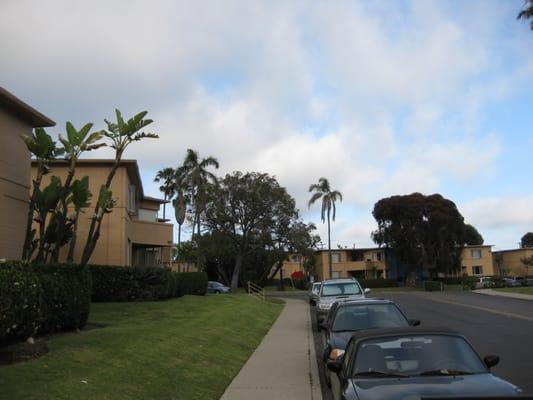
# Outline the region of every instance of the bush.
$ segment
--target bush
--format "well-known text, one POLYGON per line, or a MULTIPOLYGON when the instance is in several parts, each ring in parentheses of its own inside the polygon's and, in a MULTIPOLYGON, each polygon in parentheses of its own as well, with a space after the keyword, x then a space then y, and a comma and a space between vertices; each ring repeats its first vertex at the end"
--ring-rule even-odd
POLYGON ((294 278, 293 281, 294 287, 297 289, 304 290, 308 290, 310 286, 310 283, 308 277, 304 276, 303 276, 299 278, 294 278))
POLYGON ((133 279, 132 269, 127 267, 102 265, 90 265, 90 269, 92 277, 92 301, 98 302, 113 301, 132 301, 136 300, 140 291, 138 282, 133 279))
POLYGON ((36 334, 49 333, 62 330, 83 328, 88 318, 90 307, 91 279, 88 269, 73 265, 38 265, 32 266, 18 262, 0 263, 0 342, 6 342, 18 339, 25 339, 36 334))
POLYGON ((390 279, 360 279, 362 280, 358 280, 358 281, 363 288, 377 288, 396 287, 398 286, 398 282, 396 280, 390 279))
POLYGON ((208 275, 204 272, 185 272, 181 273, 177 273, 178 277, 180 292, 184 295, 205 295, 207 291, 208 279, 208 275))
POLYGON ((434 281, 426 280, 428 281, 424 281, 423 286, 425 291, 441 291, 443 283, 439 281, 434 281))
POLYGON ((41 287, 38 279, 36 275, 28 266, 15 263, 0 263, 0 344, 15 338, 26 338, 36 334, 39 326, 41 301, 41 287))
POLYGON ((38 278, 42 288, 41 319, 41 326, 38 333, 47 333, 70 329, 80 329, 85 325, 88 319, 90 309, 91 293, 91 276, 88 268, 77 265, 36 265, 32 267, 38 278))

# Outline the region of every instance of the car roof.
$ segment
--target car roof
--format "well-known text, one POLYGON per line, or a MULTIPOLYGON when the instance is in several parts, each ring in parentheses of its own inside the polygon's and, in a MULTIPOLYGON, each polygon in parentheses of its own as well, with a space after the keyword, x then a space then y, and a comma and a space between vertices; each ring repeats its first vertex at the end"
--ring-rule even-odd
POLYGON ((334 279, 326 280, 321 283, 325 284, 329 284, 342 283, 346 283, 357 282, 355 278, 341 278, 337 279, 334 279))
POLYGON ((368 339, 385 337, 404 336, 410 336, 414 335, 418 336, 425 335, 450 335, 464 337, 461 333, 448 328, 434 327, 425 327, 423 328, 410 326, 408 327, 381 328, 357 331, 352 335, 351 340, 355 340, 360 341, 368 339))

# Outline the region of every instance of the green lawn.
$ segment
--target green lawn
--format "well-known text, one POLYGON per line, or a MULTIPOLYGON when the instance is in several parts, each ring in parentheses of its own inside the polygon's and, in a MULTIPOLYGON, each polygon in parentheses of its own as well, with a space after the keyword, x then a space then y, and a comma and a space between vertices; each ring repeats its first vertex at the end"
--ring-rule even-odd
POLYGON ((500 288, 494 290, 515 293, 519 293, 524 294, 533 295, 533 287, 529 286, 530 287, 524 287, 504 288, 500 288))
POLYGON ((100 400, 149 399, 218 399, 259 343, 281 311, 284 305, 261 301, 242 295, 219 295, 215 296, 187 296, 183 298, 160 302, 126 303, 97 303, 92 305, 90 322, 108 325, 103 328, 59 335, 46 339, 51 352, 37 360, 0 367, 0 399, 96 399, 100 400))

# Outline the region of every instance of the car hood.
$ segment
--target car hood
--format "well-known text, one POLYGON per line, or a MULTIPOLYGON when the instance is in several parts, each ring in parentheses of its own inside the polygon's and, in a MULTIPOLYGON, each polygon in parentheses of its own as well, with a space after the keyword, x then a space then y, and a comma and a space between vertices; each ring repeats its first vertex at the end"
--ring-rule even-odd
POLYGON ((352 380, 359 400, 418 400, 423 396, 511 396, 519 394, 520 390, 513 385, 489 373, 466 376, 462 376, 450 377, 446 376, 431 377, 393 378, 379 378, 359 380, 352 380))
POLYGON ((319 298, 319 302, 322 304, 332 304, 339 301, 354 300, 361 299, 365 299, 365 295, 363 293, 359 295, 350 295, 328 296, 323 296, 319 298))

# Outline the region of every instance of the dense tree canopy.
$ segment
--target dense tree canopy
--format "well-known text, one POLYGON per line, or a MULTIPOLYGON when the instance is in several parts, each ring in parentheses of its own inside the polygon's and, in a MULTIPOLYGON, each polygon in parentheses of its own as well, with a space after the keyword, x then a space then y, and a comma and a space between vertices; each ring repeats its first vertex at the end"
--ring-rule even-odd
POLYGON ((237 172, 227 175, 216 185, 211 185, 206 192, 207 196, 203 216, 203 223, 209 233, 213 235, 221 235, 232 244, 235 260, 234 266, 231 272, 231 287, 236 290, 242 273, 247 271, 250 265, 257 271, 257 258, 269 256, 263 264, 268 272, 277 259, 285 259, 290 250, 297 247, 303 241, 301 237, 303 231, 309 233, 312 229, 303 228, 296 209, 294 200, 287 192, 285 188, 281 187, 275 178, 267 174, 252 172, 248 173, 237 172), (243 264, 248 260, 254 259, 248 266, 243 264))
POLYGON ((533 247, 533 232, 528 232, 521 238, 521 242, 520 243, 522 248, 529 248, 533 247))
POLYGON ((398 260, 406 264, 410 270, 412 274, 416 267, 422 266, 432 271, 448 272, 460 269, 460 255, 464 241, 465 224, 462 216, 454 203, 438 194, 426 196, 419 193, 414 193, 409 195, 397 196, 382 199, 374 205, 373 215, 378 224, 378 229, 372 235, 375 242, 393 249, 398 260))
POLYGON ((485 242, 482 236, 475 227, 469 224, 465 224, 464 240, 464 244, 467 245, 481 245, 485 242))

